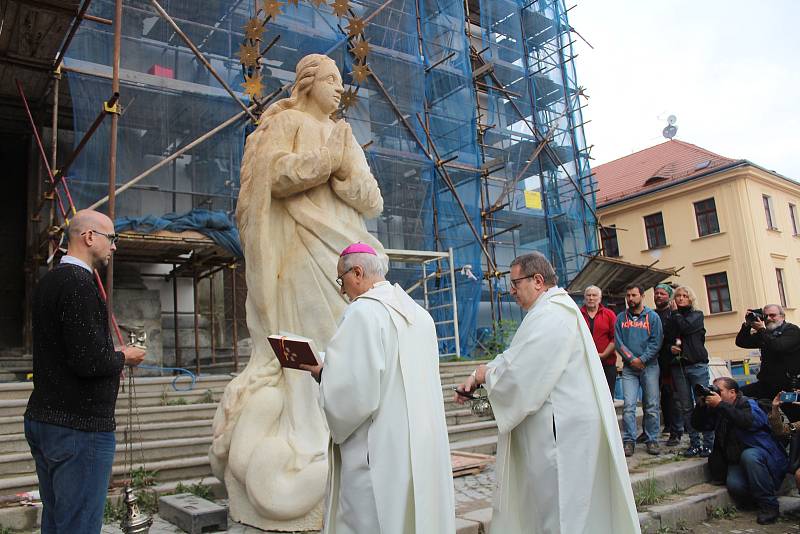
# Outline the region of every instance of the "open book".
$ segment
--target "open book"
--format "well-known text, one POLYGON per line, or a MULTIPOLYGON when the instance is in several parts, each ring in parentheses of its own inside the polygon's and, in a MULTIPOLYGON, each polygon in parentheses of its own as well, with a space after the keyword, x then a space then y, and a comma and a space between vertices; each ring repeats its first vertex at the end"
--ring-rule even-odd
POLYGON ((323 364, 320 357, 313 340, 291 333, 282 333, 268 336, 268 340, 282 367, 301 370, 300 365, 302 364, 314 366, 323 364))

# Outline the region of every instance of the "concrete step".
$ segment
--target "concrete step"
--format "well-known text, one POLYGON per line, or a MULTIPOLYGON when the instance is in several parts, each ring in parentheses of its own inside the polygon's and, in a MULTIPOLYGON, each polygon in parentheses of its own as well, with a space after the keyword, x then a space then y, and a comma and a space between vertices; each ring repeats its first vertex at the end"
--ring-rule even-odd
POLYGON ((461 451, 493 455, 496 454, 497 441, 497 434, 474 438, 467 438, 456 441, 450 441, 450 447, 451 451, 461 451))
POLYGON ((11 357, 0 357, 0 370, 4 370, 10 368, 32 368, 33 359, 31 355, 25 355, 27 356, 11 357))
MULTIPOLYGON (((132 448, 134 461, 142 461, 143 454, 147 464, 157 461, 198 456, 207 454, 213 437, 207 436, 151 441, 133 444, 132 448)), ((12 478, 22 476, 28 476, 35 473, 35 464, 30 451, 13 453, 0 454, 0 479, 12 478)), ((125 444, 117 442, 114 465, 125 465, 126 461, 125 444)))
MULTIPOLYGON (((134 462, 134 470, 143 467, 148 471, 154 473, 156 482, 177 481, 201 478, 209 478, 211 475, 209 462, 207 454, 197 456, 176 458, 167 460, 148 462, 144 465, 134 462)), ((0 479, 0 495, 8 495, 36 489, 38 485, 38 480, 35 474, 31 474, 0 479)), ((121 464, 115 464, 112 471, 114 478, 124 478, 127 474, 127 468, 121 464)))
POLYGON ((450 443, 461 441, 466 439, 470 439, 489 436, 496 436, 497 432, 497 426, 495 420, 488 420, 448 426, 448 435, 450 443))
MULTIPOLYGON (((137 430, 134 426, 136 441, 146 442, 183 438, 203 437, 211 435, 212 418, 207 419, 185 420, 158 422, 143 422, 137 430)), ((24 434, 20 433, 0 435, 0 454, 23 452, 29 449, 24 434)), ((115 434, 118 443, 124 443, 126 428, 124 424, 118 424, 115 434)))
MULTIPOLYGON (((213 419, 217 406, 216 402, 209 403, 139 407, 138 411, 138 420, 143 423, 182 421, 204 419, 202 420, 213 419)), ((0 434, 23 433, 23 415, 0 417, 0 434)), ((128 421, 128 410, 122 407, 115 411, 115 417, 118 427, 124 426, 128 421)), ((24 405, 21 410, 24 414, 24 405)), ((137 420, 134 413, 134 422, 137 420)))
MULTIPOLYGON (((138 394, 156 391, 160 392, 165 388, 172 391, 172 383, 175 377, 171 375, 156 377, 135 377, 135 385, 138 394)), ((33 388, 33 382, 19 382, 17 383, 0 384, 0 401, 18 399, 28 399, 33 388)), ((194 388, 196 390, 217 389, 222 390, 232 378, 229 374, 222 375, 210 375, 197 377, 194 388)), ((178 388, 189 387, 190 381, 188 377, 180 376, 177 383, 178 388)), ((120 399, 123 395, 123 388, 120 388, 120 399)))
POLYGON ((446 420, 448 427, 454 425, 491 420, 491 417, 479 416, 473 414, 469 407, 460 407, 462 408, 446 411, 445 414, 446 420))
MULTIPOLYGON (((159 410, 149 410, 149 412, 142 412, 145 408, 166 407, 180 405, 185 405, 189 406, 208 403, 208 401, 217 402, 221 399, 225 387, 221 385, 214 385, 210 388, 196 388, 190 391, 174 391, 171 386, 163 385, 160 390, 141 392, 137 387, 136 404, 142 413, 159 413, 159 410)), ((24 398, 0 400, 0 421, 5 418, 24 414, 27 404, 30 390, 24 398)), ((128 399, 127 392, 120 391, 116 406, 118 414, 127 413, 128 399)))

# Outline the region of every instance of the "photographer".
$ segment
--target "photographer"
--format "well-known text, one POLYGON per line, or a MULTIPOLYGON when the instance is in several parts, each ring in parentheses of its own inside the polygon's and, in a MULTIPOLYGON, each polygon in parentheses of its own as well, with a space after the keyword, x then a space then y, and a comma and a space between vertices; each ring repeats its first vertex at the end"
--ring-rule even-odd
POLYGON ((767 416, 755 401, 742 395, 737 382, 729 377, 715 379, 714 385, 708 388, 696 387, 697 404, 692 414, 691 425, 700 431, 711 430, 715 431, 715 441, 709 460, 710 472, 713 480, 725 483, 731 496, 742 505, 754 501, 759 510, 757 518, 758 524, 768 524, 776 521, 779 514, 776 493, 785 475, 788 463, 785 451, 770 433, 767 416))
MULTIPOLYGON (((792 474, 795 480, 796 487, 800 490, 800 432, 800 422, 790 423, 785 420, 781 410, 786 408, 789 402, 785 402, 780 398, 785 392, 779 392, 772 401, 772 407, 768 417, 769 424, 774 436, 780 440, 789 441, 790 445, 789 462, 788 472, 792 474)), ((795 406, 799 404, 796 400, 790 400, 791 405, 795 406)), ((798 392, 794 391, 794 398, 797 399, 798 392)))
MULTIPOLYGON (((759 310, 748 310, 745 316, 745 321, 736 337, 736 346, 744 348, 759 348, 761 355, 760 370, 757 376, 758 381, 742 388, 743 394, 756 399, 772 399, 779 391, 792 389, 791 378, 797 375, 800 370, 800 327, 786 322, 784 312, 780 305, 770 304, 759 310)), ((787 407, 786 414, 792 422, 800 419, 800 409, 796 406, 787 407)))

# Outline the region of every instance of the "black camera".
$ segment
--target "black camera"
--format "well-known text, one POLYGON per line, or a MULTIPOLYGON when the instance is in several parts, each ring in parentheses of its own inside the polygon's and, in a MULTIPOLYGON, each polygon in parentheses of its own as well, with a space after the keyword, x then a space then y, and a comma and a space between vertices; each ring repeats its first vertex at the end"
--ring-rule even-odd
POLYGON ((745 321, 749 324, 759 321, 764 322, 765 316, 763 309, 758 309, 753 309, 747 310, 745 317, 745 321))
POLYGON ((712 393, 719 394, 721 390, 715 385, 704 386, 701 384, 694 384, 693 390, 695 397, 709 397, 712 393))

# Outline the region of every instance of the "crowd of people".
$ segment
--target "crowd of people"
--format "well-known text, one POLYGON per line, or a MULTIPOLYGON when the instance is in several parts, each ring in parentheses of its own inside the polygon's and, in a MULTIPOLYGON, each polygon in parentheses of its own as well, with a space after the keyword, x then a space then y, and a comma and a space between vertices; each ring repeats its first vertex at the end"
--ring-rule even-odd
POLYGON ((782 394, 800 388, 800 328, 787 322, 781 306, 770 304, 759 310, 748 310, 736 340, 736 346, 760 350, 760 369, 756 381, 742 387, 731 377, 716 378, 709 386, 709 355, 705 345, 704 313, 696 307, 696 295, 690 287, 658 284, 653 291, 654 311, 643 304, 644 287, 633 285, 626 288, 626 309, 616 315, 602 304, 602 289, 595 286, 586 287, 581 311, 594 340, 613 397, 619 366, 623 401, 623 448, 626 456, 633 456, 637 442, 645 443, 648 454, 659 455, 659 419, 663 424, 662 434, 669 434, 665 445, 670 448, 680 445, 684 432, 689 436, 688 448, 681 451, 682 456, 708 458, 712 479, 725 485, 740 507, 757 506, 759 524, 773 523, 779 516, 777 493, 787 472, 793 474, 800 490, 800 402, 790 396, 782 398, 782 394), (636 407, 641 397, 643 432, 636 436, 636 407))
MULTIPOLYGON (((511 262, 511 294, 525 314, 509 347, 487 364, 479 365, 453 396, 463 404, 479 386, 487 391, 499 431, 491 533, 588 532, 640 533, 640 527, 625 458, 633 454, 639 440, 650 454, 660 454, 661 415, 672 447, 687 433, 690 441, 683 455, 708 457, 711 473, 741 504, 758 506, 758 523, 773 523, 778 517, 777 491, 789 471, 800 485, 797 403, 781 395, 797 387, 800 329, 786 322, 780 305, 749 312, 736 341, 739 346, 760 349, 762 358, 758 381, 743 388, 732 378, 717 378, 710 386, 703 314, 690 287, 661 284, 655 288, 655 311, 643 304, 644 287, 628 286, 625 311, 616 314, 602 304, 602 289, 589 286, 581 309, 557 283, 555 271, 543 254, 529 252, 511 262), (618 358, 621 364, 623 427, 621 434, 613 407, 618 358), (637 437, 636 408, 641 394, 644 413, 642 434, 637 437)), ((350 302, 319 366, 305 366, 319 384, 320 406, 331 432, 329 478, 323 532, 341 534, 372 532, 441 534, 455 531, 453 486, 435 326, 432 317, 398 286, 385 281, 386 266, 371 246, 356 242, 341 252, 334 280, 350 302)), ((39 282, 34 299, 34 388, 24 417, 25 433, 35 461, 43 505, 42 533, 99 532, 114 454, 114 413, 121 369, 142 362, 145 351, 132 347, 115 348, 109 331, 107 306, 93 281, 92 271, 108 263, 118 240, 109 217, 88 210, 76 213, 69 231, 68 255, 39 282)))

